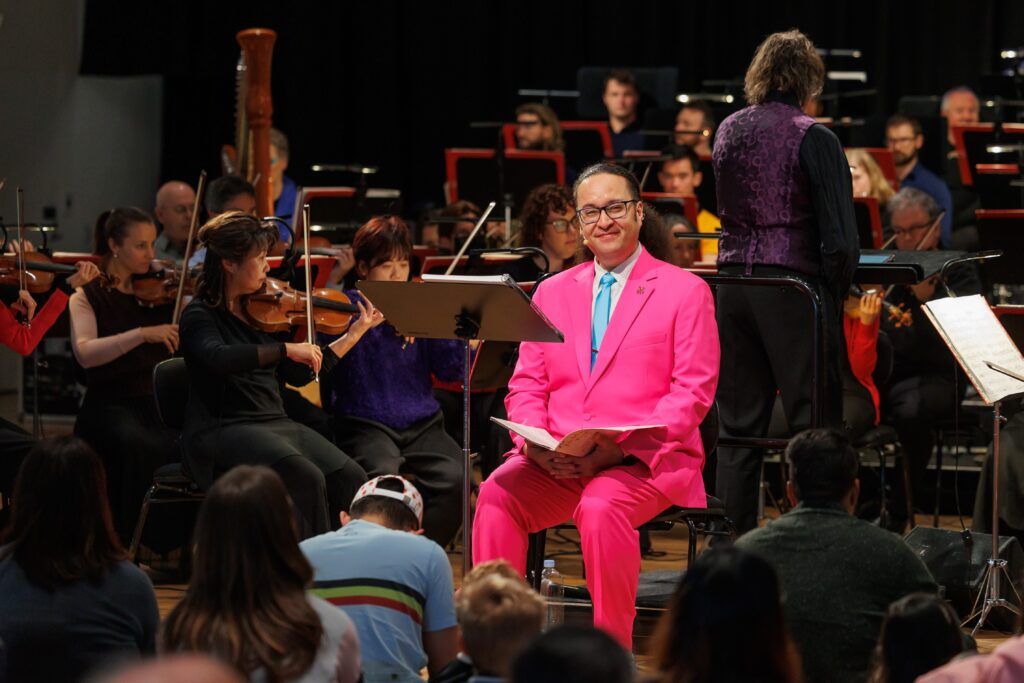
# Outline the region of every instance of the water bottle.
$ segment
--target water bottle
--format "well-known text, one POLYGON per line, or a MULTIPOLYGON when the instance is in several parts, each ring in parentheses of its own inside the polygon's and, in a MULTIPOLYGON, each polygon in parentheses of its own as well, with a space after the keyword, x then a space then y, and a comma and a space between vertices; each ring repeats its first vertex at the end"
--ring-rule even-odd
POLYGON ((564 619, 564 607, 561 603, 564 599, 564 588, 561 575, 555 568, 555 561, 551 559, 545 559, 541 576, 541 594, 548 603, 546 623, 547 628, 553 628, 563 623, 564 619))

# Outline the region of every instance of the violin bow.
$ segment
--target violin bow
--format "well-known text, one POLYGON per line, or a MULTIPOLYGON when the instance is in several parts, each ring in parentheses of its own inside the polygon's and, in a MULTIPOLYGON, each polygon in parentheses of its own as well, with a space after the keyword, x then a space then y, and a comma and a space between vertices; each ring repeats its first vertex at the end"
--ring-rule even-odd
POLYGON ((207 175, 206 171, 202 170, 198 180, 192 216, 183 259, 172 319, 172 324, 178 324, 182 309, 182 305, 186 280, 189 272, 189 261, 192 255, 192 249, 197 228, 200 209, 205 187, 207 175))
MULTIPOLYGON (((304 203, 302 211, 303 219, 303 229, 305 268, 304 267, 306 295, 306 316, 307 342, 311 344, 315 343, 315 334, 313 314, 313 296, 311 272, 311 265, 309 245, 310 243, 310 207, 308 203, 304 203)), ((319 372, 314 373, 314 380, 319 383, 319 372)))
POLYGON ((17 197, 16 207, 17 211, 18 235, 18 245, 17 249, 19 270, 19 290, 27 290, 27 278, 24 251, 25 246, 23 217, 24 209, 24 200, 23 189, 19 186, 16 193, 17 197))

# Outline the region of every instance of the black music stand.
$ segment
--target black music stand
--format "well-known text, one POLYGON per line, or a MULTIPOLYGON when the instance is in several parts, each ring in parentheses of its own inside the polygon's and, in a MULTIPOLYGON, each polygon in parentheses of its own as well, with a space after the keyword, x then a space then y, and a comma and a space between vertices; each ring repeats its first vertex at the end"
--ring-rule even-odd
POLYGON ((471 493, 472 471, 470 449, 470 412, 472 361, 471 340, 516 342, 527 341, 561 343, 565 338, 508 275, 486 277, 454 276, 426 276, 422 282, 361 281, 356 286, 384 315, 387 321, 403 336, 440 339, 460 339, 464 344, 463 411, 463 576, 471 568, 471 493))

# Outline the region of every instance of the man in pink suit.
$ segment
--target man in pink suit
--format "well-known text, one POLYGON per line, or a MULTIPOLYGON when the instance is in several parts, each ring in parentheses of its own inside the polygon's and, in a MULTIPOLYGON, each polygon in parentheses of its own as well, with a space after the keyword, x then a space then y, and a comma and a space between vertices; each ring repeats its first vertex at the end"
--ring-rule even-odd
POLYGON ((638 527, 672 505, 704 508, 706 499, 701 472, 704 458, 698 427, 714 400, 719 367, 719 346, 712 294, 705 282, 690 273, 651 257, 638 242, 644 211, 636 178, 622 167, 599 164, 584 170, 573 190, 582 234, 595 259, 543 281, 533 299, 565 337, 564 344, 523 343, 506 403, 510 420, 547 429, 557 439, 579 428, 634 425, 667 425, 660 429, 628 434, 617 442, 605 439, 586 457, 572 457, 527 444, 517 435, 505 462, 482 485, 477 502, 473 543, 475 563, 503 557, 523 572, 529 534, 573 518, 580 531, 588 584, 594 602, 594 622, 630 648, 640 563, 638 527))

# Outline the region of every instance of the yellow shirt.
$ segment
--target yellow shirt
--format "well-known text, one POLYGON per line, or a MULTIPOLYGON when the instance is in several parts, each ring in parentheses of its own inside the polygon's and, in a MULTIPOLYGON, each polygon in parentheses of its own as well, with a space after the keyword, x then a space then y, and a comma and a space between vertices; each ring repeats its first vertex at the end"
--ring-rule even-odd
MULTIPOLYGON (((713 233, 720 232, 721 228, 721 222, 717 216, 702 208, 697 216, 697 229, 699 233, 713 233)), ((716 261, 718 253, 718 240, 700 240, 701 258, 702 261, 716 261)))

